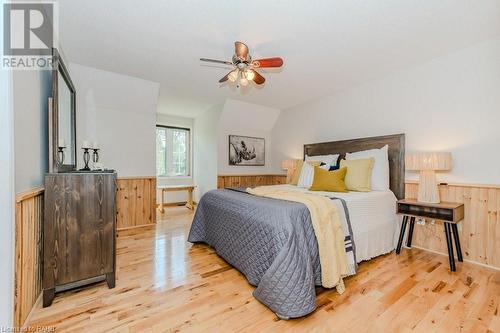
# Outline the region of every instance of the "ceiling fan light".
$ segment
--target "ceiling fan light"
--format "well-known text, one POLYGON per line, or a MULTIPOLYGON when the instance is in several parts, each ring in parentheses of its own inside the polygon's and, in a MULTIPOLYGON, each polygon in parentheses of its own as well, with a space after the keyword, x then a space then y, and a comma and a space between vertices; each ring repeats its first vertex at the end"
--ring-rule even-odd
POLYGON ((254 72, 251 70, 246 70, 245 73, 246 78, 249 80, 253 80, 255 76, 254 72))
POLYGON ((233 70, 228 76, 228 78, 231 82, 235 82, 237 80, 238 76, 238 72, 237 70, 233 70))
POLYGON ((247 86, 249 82, 248 79, 247 79, 243 77, 240 79, 240 84, 243 86, 247 86))

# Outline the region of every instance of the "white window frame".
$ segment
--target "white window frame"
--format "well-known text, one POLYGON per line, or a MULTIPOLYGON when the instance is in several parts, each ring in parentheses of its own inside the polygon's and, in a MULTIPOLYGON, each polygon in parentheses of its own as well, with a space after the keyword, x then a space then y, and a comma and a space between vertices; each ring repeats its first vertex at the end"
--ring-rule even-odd
MULTIPOLYGON (((186 130, 189 132, 188 145, 188 175, 179 175, 175 176, 167 175, 161 175, 157 174, 157 178, 183 179, 192 179, 193 161, 193 151, 192 146, 193 130, 192 126, 184 125, 169 124, 157 123, 155 127, 155 139, 156 137, 156 131, 158 127, 162 128, 171 129, 177 129, 186 130)), ((168 170, 168 164, 165 169, 168 170)), ((156 148, 155 153, 156 155, 156 148)))

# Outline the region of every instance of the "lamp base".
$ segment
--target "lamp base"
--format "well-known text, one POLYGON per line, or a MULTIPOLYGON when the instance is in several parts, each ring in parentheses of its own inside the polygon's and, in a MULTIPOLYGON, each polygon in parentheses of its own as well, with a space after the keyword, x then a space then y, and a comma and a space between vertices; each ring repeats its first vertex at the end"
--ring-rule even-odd
POLYGON ((434 170, 421 170, 420 173, 419 185, 418 194, 418 202, 429 203, 440 203, 440 198, 438 184, 437 186, 436 174, 434 170))

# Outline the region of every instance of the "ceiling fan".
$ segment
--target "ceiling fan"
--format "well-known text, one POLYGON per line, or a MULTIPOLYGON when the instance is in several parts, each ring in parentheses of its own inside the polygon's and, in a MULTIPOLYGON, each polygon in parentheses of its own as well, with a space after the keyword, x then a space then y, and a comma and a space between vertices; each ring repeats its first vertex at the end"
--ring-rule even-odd
POLYGON ((201 61, 224 64, 234 66, 234 69, 219 80, 219 84, 228 81, 235 82, 239 81, 238 85, 247 86, 250 80, 259 85, 263 84, 265 82, 265 78, 254 69, 259 68, 275 68, 283 66, 283 59, 279 57, 267 58, 253 60, 249 53, 248 46, 241 42, 237 41, 235 43, 235 53, 232 58, 232 61, 214 60, 215 59, 200 58, 201 61))

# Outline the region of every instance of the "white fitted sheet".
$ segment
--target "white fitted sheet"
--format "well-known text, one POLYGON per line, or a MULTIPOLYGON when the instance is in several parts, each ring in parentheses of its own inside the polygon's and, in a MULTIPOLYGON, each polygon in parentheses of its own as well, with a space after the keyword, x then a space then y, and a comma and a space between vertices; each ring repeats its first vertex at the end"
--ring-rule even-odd
MULTIPOLYGON (((383 191, 359 192, 348 192, 346 193, 334 192, 310 191, 293 185, 276 185, 292 190, 311 193, 344 199, 347 205, 356 248, 356 259, 358 263, 392 251, 396 246, 399 230, 400 220, 396 212, 396 204, 397 200, 393 192, 389 190, 383 191)), ((344 217, 344 210, 341 203, 337 199, 338 212, 344 217)))

